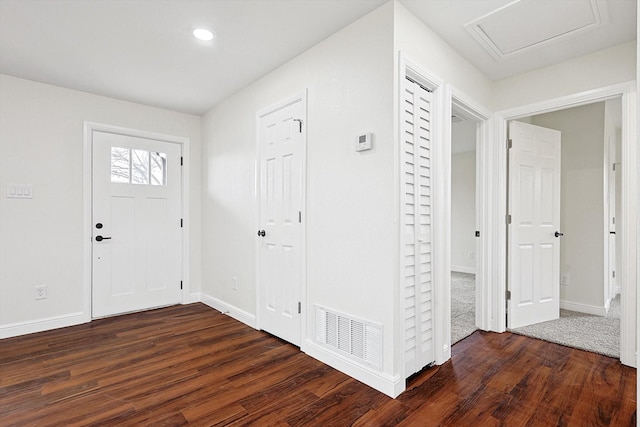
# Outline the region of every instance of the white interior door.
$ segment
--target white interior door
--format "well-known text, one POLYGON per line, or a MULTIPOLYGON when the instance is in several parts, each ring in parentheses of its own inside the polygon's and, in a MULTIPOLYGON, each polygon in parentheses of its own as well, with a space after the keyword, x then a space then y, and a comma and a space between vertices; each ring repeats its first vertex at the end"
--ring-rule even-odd
POLYGON ((259 224, 258 237, 259 241, 258 264, 258 326, 262 329, 296 345, 300 345, 301 321, 301 292, 302 274, 301 261, 302 169, 304 136, 303 131, 304 104, 302 97, 258 116, 258 140, 260 156, 259 199, 259 224))
POLYGON ((510 292, 508 303, 508 328, 514 328, 559 318, 560 246, 560 202, 561 132, 528 124, 512 121, 509 125, 509 133, 512 146, 509 150, 509 210, 511 218, 508 235, 508 288, 510 292))
POLYGON ((402 284, 404 297, 405 347, 405 377, 410 376, 435 361, 435 354, 433 330, 433 318, 432 245, 431 226, 432 222, 431 205, 431 104, 432 94, 418 84, 405 79, 402 104, 403 110, 403 133, 401 158, 402 176, 402 228, 401 232, 402 246, 402 284))
POLYGON ((181 148, 179 144, 104 132, 94 131, 92 135, 93 164, 92 185, 92 317, 99 317, 179 303, 181 295, 182 234, 181 213, 181 148))

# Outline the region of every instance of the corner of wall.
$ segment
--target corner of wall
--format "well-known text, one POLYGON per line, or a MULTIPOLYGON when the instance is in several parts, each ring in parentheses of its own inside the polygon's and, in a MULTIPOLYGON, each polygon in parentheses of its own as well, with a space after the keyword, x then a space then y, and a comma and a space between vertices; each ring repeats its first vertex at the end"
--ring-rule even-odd
POLYGON ((200 296, 200 301, 208 306, 241 322, 257 330, 257 324, 255 315, 218 299, 209 295, 202 293, 200 296))
POLYGON ((406 382, 398 375, 391 376, 381 371, 377 371, 358 364, 351 360, 336 353, 330 351, 320 346, 310 339, 306 339, 302 344, 301 351, 318 360, 344 373, 369 386, 393 398, 397 397, 401 393, 406 389, 406 382))

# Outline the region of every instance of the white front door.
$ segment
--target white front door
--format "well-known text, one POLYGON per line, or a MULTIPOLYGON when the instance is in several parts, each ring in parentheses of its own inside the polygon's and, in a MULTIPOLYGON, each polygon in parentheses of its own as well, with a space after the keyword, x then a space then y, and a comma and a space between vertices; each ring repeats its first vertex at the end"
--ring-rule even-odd
POLYGON ((181 217, 181 145, 162 141, 97 131, 92 132, 92 317, 100 317, 179 303, 181 299, 182 230, 181 217))
POLYGON ((303 97, 270 110, 258 116, 259 170, 259 222, 258 237, 259 241, 258 266, 258 327, 296 345, 300 345, 301 321, 301 285, 302 281, 301 254, 301 237, 303 176, 302 174, 304 146, 303 122, 304 112, 303 97))
POLYGON ((509 136, 512 145, 509 151, 509 198, 508 203, 511 222, 508 228, 508 287, 510 294, 508 302, 508 328, 515 328, 559 318, 560 244, 560 176, 561 132, 519 122, 509 122, 509 136))

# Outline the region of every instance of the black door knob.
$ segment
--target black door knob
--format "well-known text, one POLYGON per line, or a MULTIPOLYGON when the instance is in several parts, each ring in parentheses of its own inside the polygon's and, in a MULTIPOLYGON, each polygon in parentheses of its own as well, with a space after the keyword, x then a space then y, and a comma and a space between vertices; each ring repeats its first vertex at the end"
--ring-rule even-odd
POLYGON ((562 237, 564 234, 561 232, 556 231, 555 233, 555 237, 558 238, 558 237, 562 237))
POLYGON ((258 236, 263 237, 267 234, 266 233, 265 230, 258 230, 258 236))
POLYGON ((99 242, 102 242, 100 241, 111 239, 111 237, 104 237, 100 235, 96 236, 95 240, 99 242))

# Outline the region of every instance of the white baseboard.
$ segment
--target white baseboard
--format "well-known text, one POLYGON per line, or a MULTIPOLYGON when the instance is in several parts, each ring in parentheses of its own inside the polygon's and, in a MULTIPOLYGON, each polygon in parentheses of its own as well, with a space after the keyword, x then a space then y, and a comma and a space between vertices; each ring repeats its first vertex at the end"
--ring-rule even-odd
POLYGON ((190 293, 183 302, 183 304, 189 304, 193 303, 202 302, 200 293, 190 293))
POLYGON ((79 312, 77 313, 73 313, 41 319, 4 325, 0 326, 0 339, 18 336, 60 328, 76 325, 88 322, 91 320, 88 316, 83 313, 79 312))
POLYGON ((208 306, 217 310, 224 314, 226 314, 235 319, 257 330, 256 316, 232 305, 226 303, 218 299, 205 294, 200 294, 200 301, 208 306))
MULTIPOLYGON (((18 336, 60 328, 86 323, 92 321, 91 317, 80 312, 47 318, 14 323, 5 325, 0 325, 0 339, 18 336)), ((189 294, 188 299, 182 303, 187 304, 201 302, 246 324, 251 327, 256 328, 256 319, 254 315, 219 300, 210 296, 198 293, 189 294)))
POLYGON ((393 377, 382 372, 376 371, 363 365, 361 365, 350 359, 333 352, 319 345, 310 339, 306 339, 303 343, 301 350, 310 356, 381 392, 393 398, 397 397, 401 393, 406 389, 406 382, 398 376, 393 377))
POLYGON ((465 273, 474 274, 476 273, 476 269, 473 267, 455 266, 451 266, 451 271, 454 272, 458 272, 465 273))
POLYGON ((607 309, 604 307, 588 305, 584 304, 560 300, 560 308, 563 309, 573 311, 600 316, 606 316, 607 309))

